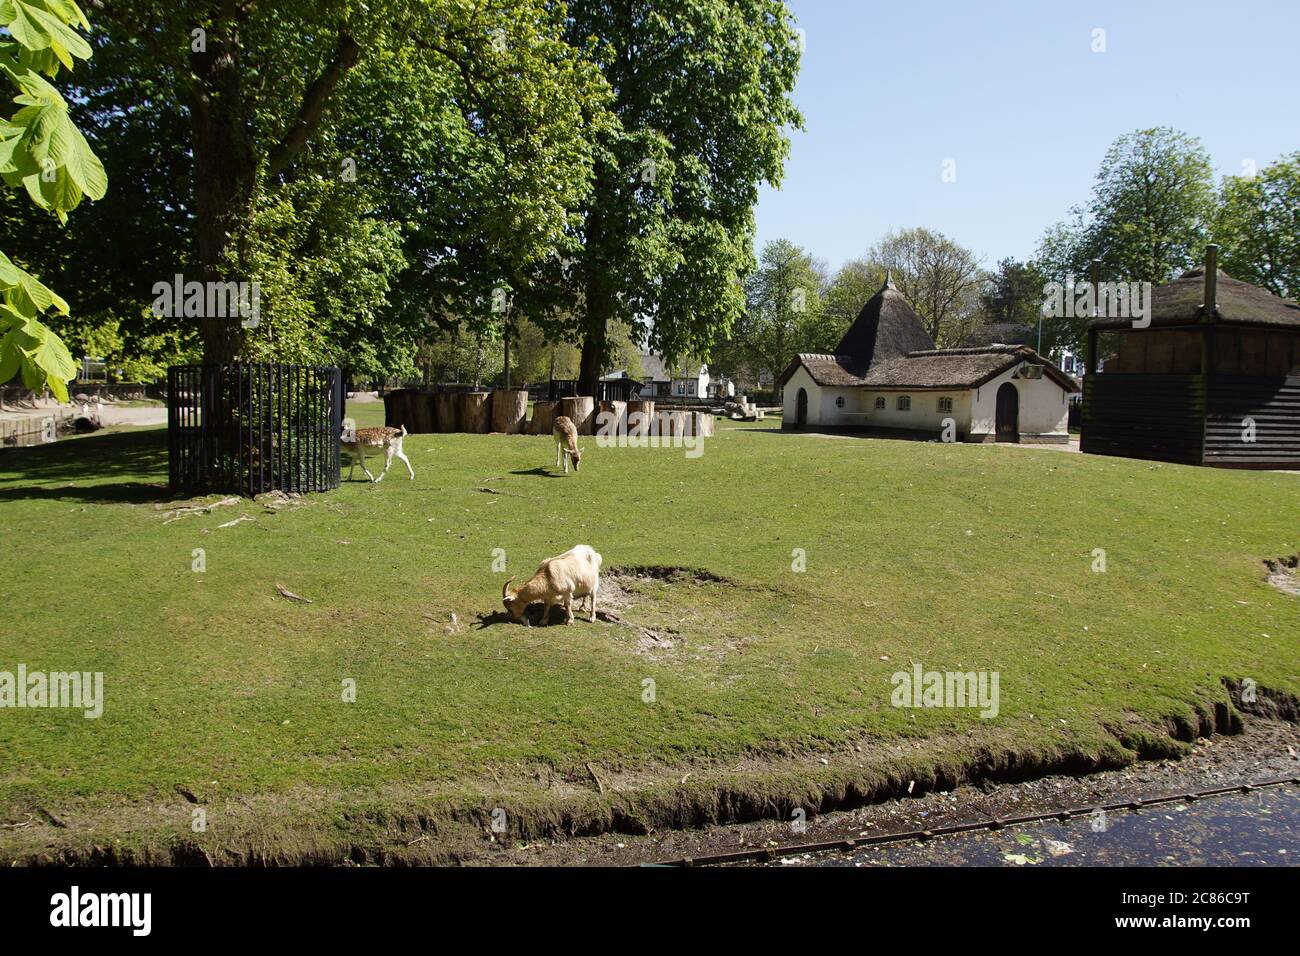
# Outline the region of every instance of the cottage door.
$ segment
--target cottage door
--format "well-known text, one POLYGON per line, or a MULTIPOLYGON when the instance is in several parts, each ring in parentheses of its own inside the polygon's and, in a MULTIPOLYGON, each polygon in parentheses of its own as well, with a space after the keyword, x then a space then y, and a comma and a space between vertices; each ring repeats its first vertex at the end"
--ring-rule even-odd
POLYGON ((806 390, 802 388, 797 392, 797 426, 801 428, 805 427, 807 423, 808 403, 808 398, 806 390))
POLYGON ((996 441, 1019 443, 1018 406, 1018 391, 1012 383, 1006 382, 999 388, 996 398, 996 441))

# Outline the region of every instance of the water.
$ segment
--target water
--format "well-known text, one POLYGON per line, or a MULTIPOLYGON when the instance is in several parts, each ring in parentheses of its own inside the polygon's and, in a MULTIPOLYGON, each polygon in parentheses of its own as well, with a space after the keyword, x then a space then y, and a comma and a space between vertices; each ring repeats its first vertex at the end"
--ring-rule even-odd
POLYGON ((1126 810, 1012 827, 997 831, 982 830, 936 837, 928 841, 873 846, 843 853, 834 852, 784 857, 765 866, 1010 866, 1035 867, 1066 866, 1300 866, 1300 788, 1287 784, 1255 791, 1160 804, 1135 811, 1126 810))

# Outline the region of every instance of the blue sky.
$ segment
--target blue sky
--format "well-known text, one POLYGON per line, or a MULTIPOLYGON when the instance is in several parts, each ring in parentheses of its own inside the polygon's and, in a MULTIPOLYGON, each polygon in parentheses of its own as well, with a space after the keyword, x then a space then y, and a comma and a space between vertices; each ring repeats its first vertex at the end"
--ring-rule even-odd
POLYGON ((1260 166, 1300 148, 1300 1, 1210 3, 1203 0, 1063 3, 1056 0, 908 2, 887 5, 865 0, 787 0, 807 38, 796 100, 806 119, 806 131, 795 132, 781 190, 763 189, 757 212, 758 242, 787 237, 835 269, 893 229, 921 225, 936 229, 976 251, 989 267, 1002 256, 1030 257, 1046 227, 1066 217, 1069 206, 1087 200, 1103 154, 1116 137, 1139 128, 1168 125, 1201 139, 1220 176, 1239 173, 1248 158, 1260 166), (1106 53, 1092 53, 1093 30, 1105 29, 1106 53), (955 160, 955 182, 941 180, 945 159, 955 160))

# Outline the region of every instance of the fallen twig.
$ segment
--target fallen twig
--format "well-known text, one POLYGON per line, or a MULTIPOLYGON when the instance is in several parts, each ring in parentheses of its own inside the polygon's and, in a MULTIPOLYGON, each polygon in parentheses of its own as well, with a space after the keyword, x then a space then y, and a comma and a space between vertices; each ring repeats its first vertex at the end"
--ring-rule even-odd
POLYGON ((594 781, 597 785, 600 794, 605 794, 605 788, 603 783, 590 762, 587 762, 585 766, 594 781))
POLYGON ((290 591, 281 584, 277 582, 275 586, 280 595, 292 601, 308 604, 313 603, 310 599, 305 598, 290 591))

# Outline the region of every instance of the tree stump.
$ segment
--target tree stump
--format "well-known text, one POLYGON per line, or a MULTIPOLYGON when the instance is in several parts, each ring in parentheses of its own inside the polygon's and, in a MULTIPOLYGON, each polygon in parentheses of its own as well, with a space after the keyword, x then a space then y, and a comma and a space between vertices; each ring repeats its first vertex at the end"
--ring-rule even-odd
POLYGON ((532 435, 551 435, 553 423, 559 405, 559 401, 545 400, 534 401, 532 418, 529 424, 528 433, 532 435))
POLYGON ((594 431, 594 415, 595 403, 593 398, 588 396, 564 397, 560 401, 559 414, 569 417, 580 435, 591 435, 594 431))
POLYGON ((457 428, 457 397, 456 393, 440 392, 433 395, 434 405, 434 423, 437 432, 444 433, 456 432, 457 428))
POLYGON ((612 439, 626 433, 628 406, 628 402, 616 400, 600 401, 599 409, 600 413, 595 423, 595 433, 602 433, 612 439))
POLYGON ((490 392, 466 392, 457 396, 457 430, 466 433, 487 433, 489 426, 489 404, 490 392))
POLYGON ((435 431, 435 414, 432 394, 414 390, 408 390, 401 396, 402 400, 392 407, 395 412, 400 409, 400 416, 387 423, 394 427, 405 427, 409 433, 416 434, 430 433, 435 431))
POLYGON ((491 410, 492 431, 513 434, 523 433, 527 417, 528 392, 524 390, 498 389, 492 393, 491 410))
POLYGON ((629 437, 649 436, 655 413, 655 401, 641 400, 627 402, 628 432, 629 437))

